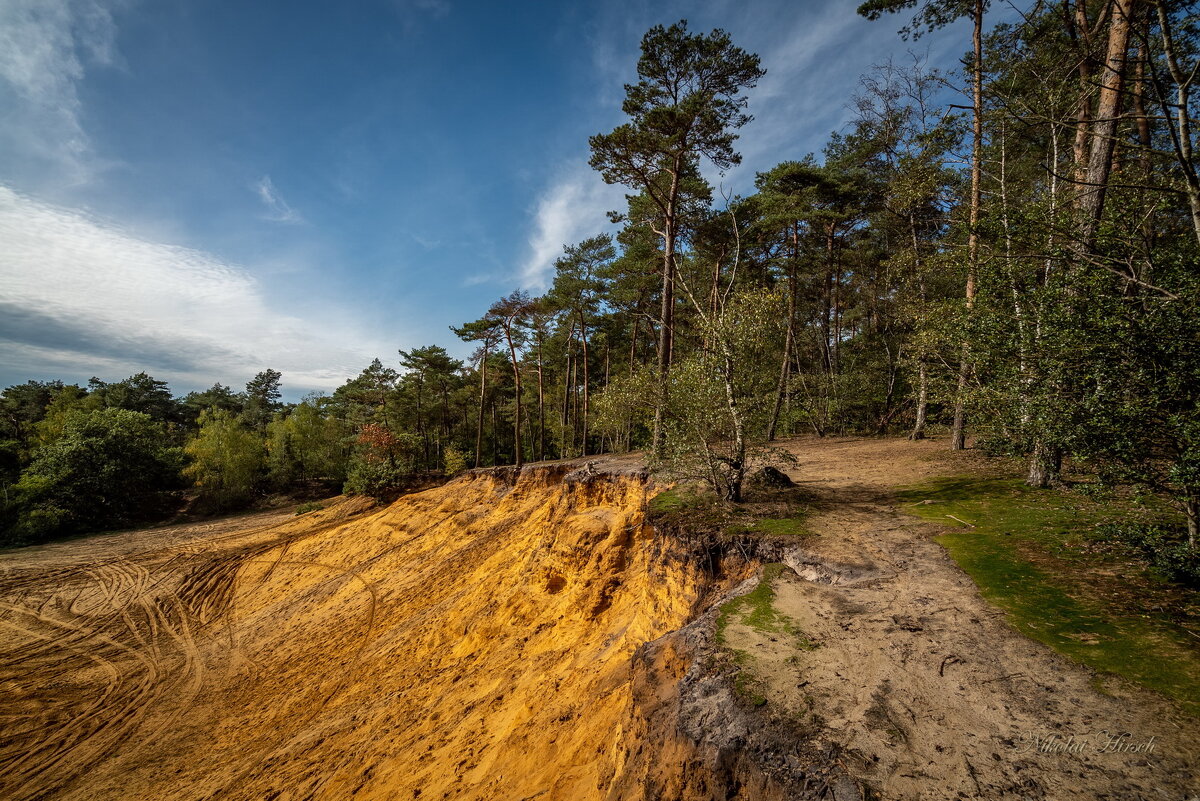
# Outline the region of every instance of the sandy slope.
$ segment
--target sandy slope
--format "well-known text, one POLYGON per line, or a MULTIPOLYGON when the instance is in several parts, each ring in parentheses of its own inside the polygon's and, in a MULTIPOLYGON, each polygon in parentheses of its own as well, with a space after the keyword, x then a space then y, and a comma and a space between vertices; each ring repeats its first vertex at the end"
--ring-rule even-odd
POLYGON ((514 488, 511 476, 478 475, 403 499, 387 509, 350 517, 349 502, 293 520, 249 519, 250 531, 194 537, 173 530, 158 538, 136 532, 4 555, 0 589, 0 797, 8 799, 590 798, 612 785, 623 747, 621 722, 630 707, 629 664, 635 647, 685 623, 704 583, 698 570, 677 559, 640 517, 649 488, 643 478, 628 476, 564 483, 561 471, 528 471, 514 488))

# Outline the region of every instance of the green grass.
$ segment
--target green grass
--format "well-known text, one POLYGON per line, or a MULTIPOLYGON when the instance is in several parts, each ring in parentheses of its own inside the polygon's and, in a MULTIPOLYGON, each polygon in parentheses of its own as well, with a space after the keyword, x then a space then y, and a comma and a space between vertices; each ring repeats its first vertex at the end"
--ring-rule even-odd
POLYGON ((660 516, 686 510, 695 505, 697 501, 697 496, 677 488, 673 488, 662 491, 649 500, 647 510, 651 515, 660 516))
POLYGON ((754 589, 721 605, 716 626, 716 639, 731 655, 738 668, 734 681, 734 693, 752 707, 763 707, 768 701, 762 689, 762 683, 755 674, 750 664, 753 660, 748 652, 728 647, 725 636, 726 627, 735 619, 762 633, 780 633, 789 630, 790 621, 772 606, 776 594, 771 584, 780 574, 784 566, 775 562, 764 566, 762 579, 754 589))
POLYGON ((777 563, 764 565, 762 578, 758 585, 750 592, 732 599, 721 605, 717 622, 717 641, 724 645, 724 632, 728 625, 735 619, 761 633, 784 633, 790 630, 790 620, 776 610, 773 605, 775 594, 772 583, 780 574, 784 565, 777 563))
POLYGON ((805 514, 801 513, 793 516, 781 518, 759 518, 747 524, 740 524, 727 527, 724 532, 729 535, 741 535, 741 534, 802 537, 812 534, 805 524, 805 514))
POLYGON ((1192 715, 1200 712, 1200 643, 1166 615, 1149 614, 1135 596, 1154 581, 1144 576, 1128 582, 1129 603, 1102 593, 1088 572, 1104 562, 1080 547, 1097 523, 1131 512, 1064 492, 1031 490, 1016 479, 950 477, 903 489, 898 495, 905 511, 954 528, 938 538, 953 558, 973 578, 985 598, 1007 612, 1009 620, 1019 631, 1096 670, 1117 674, 1179 701, 1192 715))

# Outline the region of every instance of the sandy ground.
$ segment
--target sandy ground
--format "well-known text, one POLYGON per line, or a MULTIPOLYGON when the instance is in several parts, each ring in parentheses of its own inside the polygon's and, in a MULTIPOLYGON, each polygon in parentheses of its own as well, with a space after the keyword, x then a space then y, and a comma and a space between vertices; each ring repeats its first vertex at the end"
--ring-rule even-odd
MULTIPOLYGON (((0 554, 0 798, 7 799, 498 799, 632 799, 645 797, 629 779, 625 756, 641 748, 646 762, 673 769, 629 724, 636 701, 629 676, 639 648, 688 623, 714 589, 678 545, 642 524, 647 489, 633 456, 596 464, 621 476, 566 485, 561 480, 471 476, 378 510, 349 499, 300 517, 277 513, 88 538, 0 554)), ((1092 689, 1090 674, 1011 630, 932 539, 935 528, 903 515, 889 500, 887 488, 946 471, 941 444, 877 440, 796 441, 794 477, 820 497, 813 544, 790 556, 776 602, 821 647, 799 651, 781 637, 732 626, 732 644, 752 654, 774 709, 823 723, 849 770, 891 799, 992 798, 1185 799, 1195 787, 1198 724, 1153 695, 1109 684, 1110 696, 1092 689), (1126 748, 1154 739, 1152 752, 1096 752, 1101 731, 1129 733, 1126 748), (1064 743, 1089 738, 1083 753, 1040 753, 1036 743, 1064 743)), ((688 799, 714 797, 685 742, 688 799)), ((682 681, 683 666, 662 681, 682 681)))
POLYGON ((846 767, 889 799, 1011 798, 1016 799, 1186 799, 1200 793, 1200 724, 1158 696, 1110 679, 1099 693, 1091 673, 1009 628, 932 537, 940 529, 903 514, 889 498, 888 489, 961 468, 943 457, 945 443, 886 440, 797 440, 789 445, 800 461, 789 474, 819 499, 810 527, 817 535, 776 582, 776 608, 791 618, 818 647, 798 650, 792 638, 734 624, 727 633, 729 644, 752 655, 751 670, 765 681, 769 702, 803 719, 821 721, 847 754, 846 767))

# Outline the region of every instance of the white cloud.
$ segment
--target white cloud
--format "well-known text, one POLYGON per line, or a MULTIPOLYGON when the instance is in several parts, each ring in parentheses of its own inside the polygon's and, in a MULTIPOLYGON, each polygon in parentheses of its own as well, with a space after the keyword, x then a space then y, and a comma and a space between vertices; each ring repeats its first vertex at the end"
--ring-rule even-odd
POLYGON ((0 186, 0 309, 0 341, 7 372, 20 369, 40 374, 124 376, 141 370, 194 387, 218 380, 236 384, 268 366, 281 370, 290 389, 332 389, 359 370, 375 354, 388 351, 349 326, 323 321, 322 327, 273 307, 268 291, 249 272, 203 252, 141 239, 77 211, 45 204, 0 186))
POLYGON ((77 88, 90 65, 111 66, 116 60, 115 42, 116 28, 109 10, 94 0, 3 0, 0 4, 0 111, 0 146, 15 158, 54 168, 57 179, 72 183, 88 182, 97 166, 82 120, 82 106, 77 88))
POLYGON ((519 279, 522 287, 543 291, 549 284, 555 260, 562 254, 564 245, 570 245, 611 227, 605 215, 608 211, 622 208, 625 189, 606 185, 597 173, 583 164, 575 164, 563 170, 539 198, 536 204, 531 232, 528 238, 529 254, 520 269, 519 279))
POLYGON ((272 182, 270 176, 264 176, 252 186, 254 190, 267 209, 266 219, 275 222, 290 224, 303 223, 303 218, 282 197, 272 182))

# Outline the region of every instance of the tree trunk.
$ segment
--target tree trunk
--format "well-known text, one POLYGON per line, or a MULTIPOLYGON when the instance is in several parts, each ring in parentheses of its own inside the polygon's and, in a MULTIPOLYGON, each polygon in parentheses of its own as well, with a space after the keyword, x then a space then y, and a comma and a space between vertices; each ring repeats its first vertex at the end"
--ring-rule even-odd
POLYGON ((423 469, 428 469, 429 453, 429 439, 424 422, 423 415, 422 401, 423 389, 423 379, 418 372, 416 399, 416 424, 417 430, 422 442, 422 465, 423 469))
MULTIPOLYGON (((984 9, 983 0, 975 0, 973 16, 973 63, 972 67, 973 113, 973 138, 971 172, 971 186, 968 249, 968 268, 965 292, 966 309, 968 317, 973 309, 975 294, 979 244, 978 228, 981 204, 981 176, 983 112, 982 93, 983 66, 982 43, 982 32, 984 9)), ((965 392, 970 373, 968 340, 964 337, 961 349, 960 364, 951 437, 951 450, 961 450, 965 448, 965 392)))
POLYGON ((539 422, 538 461, 545 461, 545 415, 544 392, 544 379, 541 335, 539 333, 537 344, 538 351, 537 358, 538 386, 538 408, 539 422))
POLYGON ((1188 539, 1188 545, 1190 550, 1195 551, 1198 537, 1200 537, 1200 495, 1196 494, 1192 491, 1187 494, 1185 498, 1185 505, 1187 521, 1188 539))
POLYGON ((1086 180, 1079 193, 1080 228, 1077 248, 1081 254, 1090 254, 1094 249, 1103 210, 1116 140, 1116 131, 1123 98, 1123 75, 1128 48, 1133 0, 1114 0, 1108 40, 1107 52, 1101 76, 1095 119, 1092 125, 1091 147, 1088 159, 1086 180))
POLYGON ((727 342, 722 342, 723 358, 723 375, 727 404, 734 427, 734 452, 730 465, 726 499, 735 503, 742 501, 742 487, 746 470, 746 440, 744 420, 737 402, 733 381, 734 361, 727 342))
MULTIPOLYGON (((794 348, 796 307, 797 303, 797 282, 795 273, 794 261, 790 266, 788 278, 788 300, 787 325, 779 381, 767 430, 766 437, 768 441, 775 441, 777 424, 790 377, 791 356, 794 348)), ((793 232, 793 255, 795 256, 797 235, 794 227, 793 232)))
POLYGON ((578 386, 579 358, 577 357, 572 360, 572 371, 570 380, 571 414, 571 456, 577 455, 575 451, 578 438, 579 428, 579 395, 578 386))
POLYGON ((492 434, 493 465, 499 464, 499 435, 497 411, 494 397, 490 404, 491 410, 492 434))
POLYGON ((918 366, 918 394, 916 410, 916 421, 913 429, 908 438, 910 440, 921 440, 925 438, 925 433, 928 397, 928 370, 926 362, 922 356, 918 366))
POLYGON ((644 296, 644 292, 639 292, 638 300, 633 308, 633 316, 630 351, 629 362, 629 375, 632 376, 635 370, 637 346, 640 331, 641 309, 644 296))
MULTIPOLYGON (((918 395, 916 409, 916 418, 914 427, 908 438, 910 440, 920 440, 925 438, 925 431, 928 401, 928 368, 923 346, 918 354, 918 395)), ((910 211, 909 218, 910 234, 914 251, 914 270, 916 274, 920 304, 923 313, 926 303, 926 284, 924 278, 919 240, 915 218, 915 214, 910 211)))
MULTIPOLYGON (((1169 15, 1161 2, 1157 6, 1160 32, 1169 73, 1176 86, 1175 119, 1172 125, 1172 137, 1177 163, 1184 175, 1194 234, 1200 243, 1200 181, 1192 155, 1193 151, 1190 110, 1190 88, 1197 75, 1194 71, 1187 75, 1179 63, 1169 15)), ((1164 99, 1160 98, 1164 108, 1164 116, 1169 116, 1169 110, 1164 99)))
POLYGON ((1076 192, 1081 188, 1086 180, 1086 173, 1085 169, 1089 128, 1091 117, 1092 71, 1092 48, 1089 22, 1085 0, 1075 0, 1075 7, 1073 23, 1074 33, 1079 39, 1080 46, 1077 61, 1077 69, 1080 89, 1077 103, 1075 133, 1073 145, 1074 161, 1074 176, 1076 192))
POLYGON ((481 464, 481 455, 484 417, 487 370, 488 347, 485 341, 480 362, 480 391, 477 421, 475 456, 475 467, 479 468, 481 464))
POLYGON ((515 390, 514 419, 514 456, 515 464, 519 469, 523 464, 522 421, 522 388, 520 368, 510 327, 505 326, 505 334, 510 353, 510 358, 513 366, 515 390))
POLYGON ((661 322, 658 359, 660 385, 658 401, 656 405, 652 442, 652 449, 655 457, 663 456, 664 438, 664 420, 669 397, 669 377, 673 344, 674 278, 674 254, 676 233, 675 216, 679 190, 679 182, 682 163, 677 158, 672 174, 672 183, 664 215, 664 225, 662 235, 664 246, 662 277, 661 322))
POLYGON ((1059 479, 1061 468, 1062 454, 1060 448, 1048 444, 1040 438, 1035 442, 1026 483, 1030 486, 1043 489, 1048 487, 1059 479))
POLYGON ((588 437, 589 433, 588 427, 590 399, 590 378, 588 336, 588 332, 581 314, 580 326, 582 349, 582 356, 584 380, 583 385, 583 404, 581 422, 581 456, 587 456, 589 449, 588 437))
POLYGON ((571 349, 571 337, 569 334, 566 349, 566 361, 563 376, 563 400, 560 419, 560 448, 559 457, 564 458, 568 457, 566 437, 567 429, 570 422, 570 380, 572 368, 571 349))

